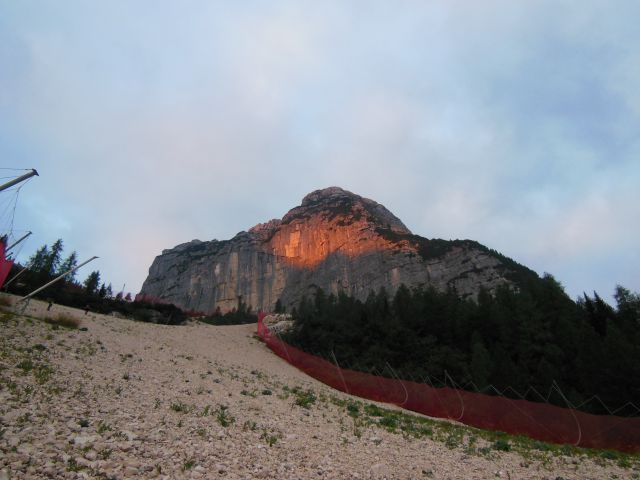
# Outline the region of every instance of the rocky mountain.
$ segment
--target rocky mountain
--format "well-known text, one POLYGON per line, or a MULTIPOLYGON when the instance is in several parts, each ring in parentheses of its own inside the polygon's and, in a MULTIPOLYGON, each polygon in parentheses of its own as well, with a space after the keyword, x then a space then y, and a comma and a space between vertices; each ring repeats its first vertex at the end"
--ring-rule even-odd
POLYGON ((210 312, 219 307, 224 312, 237 306, 239 298, 254 309, 272 310, 278 298, 289 310, 306 294, 312 294, 318 286, 328 293, 343 292, 364 300, 369 293, 383 287, 392 294, 403 283, 408 286, 433 286, 441 291, 452 287, 462 296, 476 296, 482 286, 490 291, 502 284, 516 285, 527 278, 538 277, 535 273, 474 241, 429 239, 414 234, 394 215, 382 205, 337 187, 332 187, 310 193, 280 220, 273 220, 239 233, 232 240, 192 241, 164 251, 153 261, 140 295, 173 303, 183 309, 210 312))

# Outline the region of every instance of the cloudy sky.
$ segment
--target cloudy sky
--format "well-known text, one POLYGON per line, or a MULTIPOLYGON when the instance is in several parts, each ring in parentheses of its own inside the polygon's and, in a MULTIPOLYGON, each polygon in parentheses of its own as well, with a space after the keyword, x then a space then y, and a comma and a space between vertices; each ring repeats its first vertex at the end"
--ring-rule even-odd
POLYGON ((314 1, 58 1, 0 0, 0 177, 22 173, 6 168, 36 168, 41 174, 17 191, 1 193, 2 228, 18 236, 27 229, 34 232, 17 256, 24 260, 43 244, 63 238, 67 253, 75 248, 82 259, 97 255, 101 258, 78 273, 81 280, 94 268, 117 289, 138 292, 153 258, 164 249, 192 239, 225 239, 268 219, 279 218, 312 190, 337 185, 384 204, 415 233, 430 238, 472 238, 538 271, 553 273, 572 297, 595 290, 609 298, 618 283, 640 292, 640 38, 638 1, 546 0, 314 1))

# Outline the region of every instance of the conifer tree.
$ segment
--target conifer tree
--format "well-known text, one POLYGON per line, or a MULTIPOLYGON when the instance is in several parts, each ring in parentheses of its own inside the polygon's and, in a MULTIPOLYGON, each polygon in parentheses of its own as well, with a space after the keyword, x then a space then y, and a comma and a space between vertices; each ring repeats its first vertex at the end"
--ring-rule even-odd
MULTIPOLYGON (((77 254, 74 250, 64 261, 62 261, 58 269, 57 273, 61 274, 66 272, 76 267, 78 263, 77 258, 77 254)), ((74 281, 76 276, 76 272, 75 271, 66 277, 67 281, 72 282, 74 281)))
POLYGON ((97 294, 100 282, 100 275, 99 271, 92 271, 84 281, 84 285, 86 292, 90 295, 97 294))
POLYGON ((59 265, 60 267, 61 258, 63 250, 63 243, 62 239, 58 239, 51 247, 48 254, 44 260, 43 271, 50 275, 54 275, 58 270, 59 265))
POLYGON ((49 250, 47 245, 45 244, 36 251, 29 259, 29 263, 31 271, 38 273, 43 271, 45 267, 45 263, 49 255, 49 250))

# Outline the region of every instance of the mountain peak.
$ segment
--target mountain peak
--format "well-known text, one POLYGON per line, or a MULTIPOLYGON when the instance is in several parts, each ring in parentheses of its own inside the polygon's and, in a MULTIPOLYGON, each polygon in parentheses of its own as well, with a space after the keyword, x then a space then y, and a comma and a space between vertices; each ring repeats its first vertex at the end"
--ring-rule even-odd
POLYGON ((282 219, 282 224, 287 224, 296 220, 303 220, 315 215, 319 215, 333 219, 337 218, 341 224, 348 224, 355 220, 363 219, 374 227, 385 229, 400 234, 411 234, 410 230, 397 217, 381 204, 336 186, 316 190, 310 193, 303 198, 301 205, 290 210, 282 219))
POLYGON ((346 199, 357 200, 362 198, 360 196, 336 186, 332 186, 322 189, 316 190, 308 194, 303 198, 301 206, 308 206, 320 202, 342 199, 346 199))

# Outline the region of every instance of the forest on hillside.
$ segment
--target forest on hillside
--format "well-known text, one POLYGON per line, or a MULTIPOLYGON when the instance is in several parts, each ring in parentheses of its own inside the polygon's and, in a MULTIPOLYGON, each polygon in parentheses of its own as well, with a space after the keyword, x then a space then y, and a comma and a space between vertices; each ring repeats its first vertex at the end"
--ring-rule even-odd
POLYGON ((492 294, 482 290, 476 301, 459 298, 455 291, 439 292, 432 288, 410 289, 402 285, 392 298, 383 290, 371 292, 364 303, 346 295, 327 295, 318 288, 314 298, 304 298, 293 313, 295 327, 286 334, 285 340, 309 352, 337 362, 343 367, 386 375, 494 394, 573 407, 592 413, 637 416, 640 400, 640 296, 618 285, 615 292, 616 308, 612 307, 595 292, 573 301, 550 274, 517 288, 501 287, 492 294))
MULTIPOLYGON (((108 314, 116 312, 121 315, 140 321, 175 325, 183 323, 187 317, 183 311, 173 305, 167 304, 153 304, 133 301, 130 294, 122 292, 114 293, 111 284, 102 281, 100 271, 94 270, 82 281, 77 280, 75 272, 70 273, 60 280, 37 294, 35 298, 53 303, 51 313, 55 314, 57 304, 84 309, 97 313, 108 314)), ((78 254, 74 250, 66 256, 64 252, 64 241, 58 238, 53 244, 41 246, 29 259, 25 266, 18 263, 13 265, 3 290, 9 293, 24 296, 43 286, 57 277, 75 268, 78 264, 78 254)))
MULTIPOLYGON (((94 270, 81 282, 76 279, 76 272, 69 273, 63 278, 36 295, 36 298, 51 302, 54 311, 53 303, 82 309, 101 314, 116 314, 139 321, 172 325, 181 325, 191 316, 197 316, 205 323, 217 325, 256 323, 258 318, 245 303, 239 301, 238 307, 222 314, 219 309, 209 316, 201 317, 199 312, 186 312, 172 304, 160 301, 151 301, 143 299, 134 300, 129 293, 119 292, 114 294, 112 284, 102 281, 99 270, 94 270)), ((60 238, 50 245, 46 244, 40 247, 28 260, 25 267, 17 262, 13 265, 3 290, 21 296, 27 295, 61 275, 74 269, 78 264, 78 253, 74 251, 64 256, 64 242, 60 238)))

